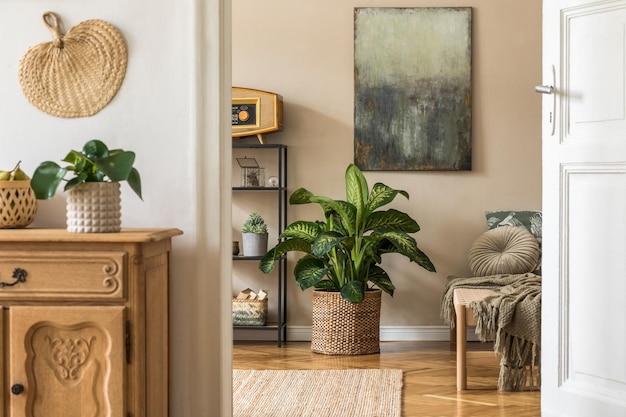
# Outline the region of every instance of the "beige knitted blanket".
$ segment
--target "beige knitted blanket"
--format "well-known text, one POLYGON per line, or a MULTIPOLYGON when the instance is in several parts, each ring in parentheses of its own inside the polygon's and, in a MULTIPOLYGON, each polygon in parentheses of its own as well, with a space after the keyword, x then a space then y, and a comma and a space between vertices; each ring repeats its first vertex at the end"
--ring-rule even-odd
POLYGON ((514 275, 498 275, 468 278, 450 277, 445 288, 441 305, 441 315, 445 322, 453 327, 454 319, 453 292, 455 288, 481 288, 495 290, 495 294, 469 306, 477 317, 476 333, 482 341, 495 340, 494 351, 501 356, 498 390, 507 391, 522 391, 529 380, 530 390, 540 386, 540 374, 539 370, 541 333, 541 277, 529 273, 514 275), (536 371, 538 380, 533 379, 536 371))

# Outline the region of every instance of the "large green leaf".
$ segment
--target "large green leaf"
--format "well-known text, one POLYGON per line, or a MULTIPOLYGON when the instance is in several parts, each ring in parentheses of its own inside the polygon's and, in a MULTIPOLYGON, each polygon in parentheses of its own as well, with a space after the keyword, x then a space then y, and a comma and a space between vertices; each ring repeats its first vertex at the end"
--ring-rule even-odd
POLYGON ((323 279, 316 284, 315 288, 319 289, 323 289, 340 291, 340 287, 336 281, 329 279, 323 279))
POLYGON ((280 238, 285 238, 289 239, 294 238, 301 239, 311 244, 313 243, 319 234, 323 231, 322 226, 319 222, 301 221, 296 221, 285 228, 285 230, 281 233, 280 238))
POLYGON ((268 251, 262 258, 259 263, 259 269, 267 274, 273 270, 276 260, 291 251, 298 251, 306 253, 311 253, 311 244, 301 239, 291 239, 279 243, 273 248, 268 251))
POLYGON ((347 169, 345 175, 346 200, 356 208, 356 220, 355 227, 358 231, 366 216, 366 206, 369 196, 368 184, 360 169, 354 164, 350 164, 347 169))
POLYGON ((414 233, 420 231, 419 224, 407 214, 394 209, 391 209, 387 211, 378 211, 371 214, 368 218, 365 230, 372 230, 381 228, 385 228, 402 231, 408 233, 414 233))
POLYGON ((346 237, 336 232, 325 232, 320 234, 313 243, 312 247, 312 251, 315 256, 319 257, 323 257, 327 255, 332 249, 341 244, 346 237))
POLYGON ((396 288, 391 281, 387 273, 380 267, 376 265, 371 265, 369 271, 368 276, 368 280, 381 289, 387 293, 392 296, 396 288))
MULTIPOLYGON (((352 204, 342 200, 334 200, 330 198, 322 196, 311 196, 311 201, 319 204, 323 207, 326 218, 334 212, 339 218, 346 234, 353 235, 357 230, 357 210, 352 204)), ((333 230, 332 226, 329 230, 333 230)))
POLYGON ((62 160, 62 161, 67 162, 82 169, 85 165, 89 161, 87 157, 80 152, 73 150, 71 150, 62 160))
MULTIPOLYGON (((325 217, 326 221, 325 230, 330 231, 335 231, 344 235, 350 235, 350 232, 344 226, 344 221, 338 213, 334 211, 329 207, 325 213, 325 217)), ((356 217, 356 210, 354 210, 355 215, 356 217)))
POLYGON ((57 189, 67 172, 67 169, 61 167, 53 161, 45 161, 38 166, 34 172, 30 183, 37 199, 47 200, 53 197, 57 189))
POLYGON ((431 272, 436 272, 436 269, 434 265, 426 254, 418 248, 414 248, 416 249, 416 253, 413 257, 412 260, 418 264, 425 269, 431 272))
POLYGON ((407 257, 412 261, 417 263, 428 271, 436 272, 435 268, 427 255, 418 248, 415 239, 406 233, 397 231, 383 231, 379 232, 376 232, 377 235, 384 236, 388 241, 392 243, 395 249, 395 252, 399 253, 407 257))
POLYGON ((93 161, 100 159, 109 155, 109 151, 107 146, 102 141, 95 139, 96 140, 91 140, 85 143, 83 147, 82 153, 88 158, 93 161))
POLYGON ((98 159, 94 161, 98 169, 102 171, 112 182, 118 182, 127 180, 131 172, 135 158, 134 152, 130 151, 125 151, 98 159))
POLYGON ((301 289, 304 290, 317 285, 327 274, 328 270, 320 259, 309 256, 305 256, 299 260, 294 268, 294 274, 296 281, 301 289))
POLYGON ((132 190, 138 195, 141 200, 143 200, 142 196, 141 185, 141 181, 139 173, 136 168, 132 168, 128 176, 127 181, 132 190))
POLYGON ((343 298, 350 302, 354 304, 358 303, 364 300, 365 297, 366 283, 359 281, 354 280, 346 283, 341 289, 341 294, 343 298))
POLYGON ((268 251, 262 258, 259 262, 258 268, 265 273, 269 273, 273 270, 275 266, 275 262, 278 257, 275 257, 277 247, 274 247, 268 251))
POLYGON ((408 199, 409 199, 409 195, 406 191, 393 189, 384 184, 380 183, 376 183, 373 187, 369 197, 367 208, 370 213, 374 212, 378 208, 390 203, 399 193, 408 199))
POLYGON ((304 188, 300 188, 296 190, 291 194, 289 201, 290 204, 305 204, 312 203, 310 199, 313 195, 311 192, 304 188))
POLYGON ((357 208, 352 204, 342 200, 337 200, 327 199, 324 197, 315 197, 316 201, 323 207, 325 216, 327 220, 327 230, 337 231, 347 235, 353 235, 358 232, 357 221, 357 208))

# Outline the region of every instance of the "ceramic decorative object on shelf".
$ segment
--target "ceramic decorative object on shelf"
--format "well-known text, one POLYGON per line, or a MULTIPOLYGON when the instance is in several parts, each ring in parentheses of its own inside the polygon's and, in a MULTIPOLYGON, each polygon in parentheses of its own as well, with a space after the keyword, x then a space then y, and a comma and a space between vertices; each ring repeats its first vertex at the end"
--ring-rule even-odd
POLYGON ((278 177, 274 176, 270 176, 267 181, 267 185, 270 187, 278 187, 279 183, 279 181, 278 177))
POLYGON ((51 161, 45 161, 36 168, 31 183, 37 199, 48 199, 52 197, 63 180, 67 181, 63 191, 68 192, 67 211, 68 232, 88 233, 97 232, 119 232, 121 227, 120 181, 126 181, 134 192, 141 198, 141 183, 139 173, 133 166, 135 158, 134 152, 117 149, 109 149, 101 140, 90 140, 84 146, 81 152, 71 150, 63 160, 69 166, 63 167, 51 161), (70 171, 74 176, 68 180, 64 178, 70 171))
POLYGON ((73 188, 67 192, 67 231, 77 233, 98 233, 119 232, 121 229, 121 199, 120 184, 116 182, 94 182, 90 183, 85 183, 73 188))

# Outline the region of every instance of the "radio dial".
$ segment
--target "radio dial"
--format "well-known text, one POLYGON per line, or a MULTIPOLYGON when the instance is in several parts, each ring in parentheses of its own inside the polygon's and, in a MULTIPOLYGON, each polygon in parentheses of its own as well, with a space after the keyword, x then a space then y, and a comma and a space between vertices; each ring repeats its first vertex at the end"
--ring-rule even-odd
POLYGON ((244 122, 248 120, 250 116, 249 112, 245 110, 243 110, 239 112, 238 115, 239 120, 244 122))

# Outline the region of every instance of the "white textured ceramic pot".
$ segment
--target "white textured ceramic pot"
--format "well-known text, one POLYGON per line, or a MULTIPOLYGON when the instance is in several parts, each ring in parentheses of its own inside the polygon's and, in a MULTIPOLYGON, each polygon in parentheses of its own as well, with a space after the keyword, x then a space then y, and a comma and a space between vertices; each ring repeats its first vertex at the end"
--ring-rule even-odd
POLYGON ((267 252, 268 240, 268 234, 242 233, 243 253, 244 256, 263 256, 267 252))
POLYGON ((121 199, 120 184, 116 182, 88 182, 77 186, 67 192, 67 228, 68 232, 80 233, 96 233, 119 232, 121 229, 121 199))

